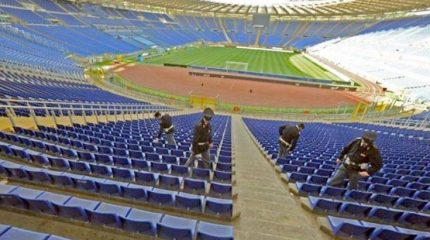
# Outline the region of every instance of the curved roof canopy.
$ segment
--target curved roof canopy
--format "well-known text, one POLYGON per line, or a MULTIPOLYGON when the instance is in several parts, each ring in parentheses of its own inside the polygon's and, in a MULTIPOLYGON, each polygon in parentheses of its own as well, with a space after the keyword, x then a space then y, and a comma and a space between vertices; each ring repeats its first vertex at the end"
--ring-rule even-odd
POLYGON ((269 14, 275 16, 295 16, 299 17, 320 16, 349 16, 372 15, 417 11, 421 11, 430 9, 430 0, 80 0, 99 3, 112 4, 119 6, 124 6, 143 9, 156 9, 168 12, 174 11, 213 14, 240 14, 244 15, 261 14, 269 14))

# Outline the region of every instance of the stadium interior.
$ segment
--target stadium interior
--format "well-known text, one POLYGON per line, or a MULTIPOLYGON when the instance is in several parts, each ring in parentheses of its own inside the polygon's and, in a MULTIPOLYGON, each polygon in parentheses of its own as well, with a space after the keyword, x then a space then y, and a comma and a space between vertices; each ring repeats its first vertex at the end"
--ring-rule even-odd
POLYGON ((427 240, 430 236, 430 0, 278 0, 272 1, 192 0, 0 0, 0 240, 108 239, 285 240, 330 239, 427 240), (357 189, 351 189, 346 179, 340 187, 329 186, 329 182, 339 168, 337 159, 344 146, 365 132, 377 133, 376 143, 383 160, 383 167, 373 175, 360 178, 357 189), (211 123, 212 146, 209 151, 211 168, 188 166, 187 161, 194 149, 195 126, 202 118, 202 110, 208 107, 216 111, 211 123), (295 124, 305 123, 295 150, 285 157, 278 157, 279 139, 278 127, 295 124), (176 144, 169 144, 167 136, 156 138, 161 123, 153 117, 156 112, 172 115, 176 144))

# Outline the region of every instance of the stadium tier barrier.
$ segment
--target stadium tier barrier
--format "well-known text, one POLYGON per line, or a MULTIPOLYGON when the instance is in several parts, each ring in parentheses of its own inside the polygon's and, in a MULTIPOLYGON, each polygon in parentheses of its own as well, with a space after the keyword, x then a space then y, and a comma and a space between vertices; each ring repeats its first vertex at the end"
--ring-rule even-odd
POLYGON ((170 107, 157 105, 141 104, 96 103, 86 102, 51 101, 8 99, 0 99, 0 130, 9 129, 13 127, 23 127, 36 129, 38 125, 53 126, 57 126, 58 124, 69 125, 76 123, 82 124, 115 121, 141 119, 152 117, 152 113, 158 111, 170 113, 172 116, 176 114, 175 109, 170 107))
POLYGON ((265 81, 272 80, 278 82, 294 84, 299 83, 305 85, 311 86, 326 87, 339 87, 351 91, 355 91, 359 85, 357 83, 351 82, 317 79, 307 78, 292 76, 275 74, 255 72, 251 71, 243 71, 231 69, 219 68, 199 66, 193 65, 188 66, 189 69, 198 70, 208 71, 221 73, 225 73, 231 77, 233 78, 244 77, 239 75, 229 75, 230 74, 242 74, 247 75, 245 79, 250 79, 250 75, 252 77, 260 78, 263 77, 265 81))

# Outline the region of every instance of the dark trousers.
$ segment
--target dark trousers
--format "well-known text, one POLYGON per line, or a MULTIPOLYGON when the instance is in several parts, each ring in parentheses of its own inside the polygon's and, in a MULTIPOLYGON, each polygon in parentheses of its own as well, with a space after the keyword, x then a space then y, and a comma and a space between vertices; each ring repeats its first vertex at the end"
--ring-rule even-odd
MULTIPOLYGON (((198 161, 198 167, 201 168, 205 168, 209 169, 210 167, 210 156, 209 149, 205 151, 201 153, 200 152, 202 159, 201 161, 198 161)), ((196 159, 197 154, 193 151, 192 151, 190 156, 186 163, 185 162, 185 166, 189 166, 193 167, 196 159)))
POLYGON ((169 145, 176 145, 176 142, 174 138, 174 132, 170 132, 172 133, 168 133, 166 134, 167 142, 169 145))
POLYGON ((330 186, 339 187, 343 187, 344 180, 347 178, 349 179, 349 189, 357 189, 358 185, 358 181, 359 181, 361 177, 358 173, 358 171, 350 170, 348 169, 342 164, 337 170, 334 176, 329 180, 328 185, 330 186))
POLYGON ((281 141, 279 141, 279 145, 278 158, 284 158, 288 155, 289 151, 289 146, 285 146, 287 145, 281 141))

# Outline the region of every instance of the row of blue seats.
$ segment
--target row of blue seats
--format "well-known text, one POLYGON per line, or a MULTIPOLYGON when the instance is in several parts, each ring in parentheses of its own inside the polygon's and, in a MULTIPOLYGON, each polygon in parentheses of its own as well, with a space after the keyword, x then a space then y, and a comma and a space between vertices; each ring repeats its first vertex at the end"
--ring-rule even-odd
POLYGON ((52 235, 44 233, 32 231, 21 228, 11 226, 2 224, 0 224, 0 240, 24 240, 28 239, 35 240, 67 240, 67 238, 59 237, 61 236, 52 235))
POLYGON ((424 137, 424 139, 430 139, 430 133, 425 131, 409 129, 391 127, 385 126, 375 125, 363 123, 340 123, 336 125, 360 130, 365 131, 372 131, 372 130, 380 134, 388 134, 392 136, 404 137, 411 138, 415 138, 424 137))
MULTIPOLYGON (((159 153, 165 154, 169 154, 169 151, 175 150, 190 151, 191 140, 188 133, 176 134, 175 137, 177 141, 177 145, 171 145, 165 144, 165 140, 161 138, 161 142, 156 143, 152 142, 154 136, 149 134, 144 134, 128 136, 109 135, 105 133, 90 132, 89 130, 84 131, 84 133, 79 133, 69 132, 66 130, 57 130, 56 133, 37 132, 29 130, 26 130, 25 135, 34 136, 53 141, 60 141, 64 144, 71 144, 73 140, 80 141, 84 144, 84 143, 100 145, 104 147, 118 148, 118 149, 138 151, 153 152, 157 150, 153 148, 161 148, 159 153)), ((231 144, 226 141, 221 147, 221 155, 227 156, 231 155, 231 144)), ((219 146, 218 143, 221 139, 217 137, 214 140, 215 149, 219 146)), ((75 145, 80 146, 75 141, 75 145)), ((20 130, 16 131, 20 133, 20 130)), ((91 150, 97 150, 96 148, 91 150)))
POLYGON ((171 239, 233 239, 233 230, 231 226, 222 225, 156 213, 145 211, 138 209, 80 198, 73 196, 59 194, 9 185, 0 185, 0 205, 4 207, 22 209, 29 211, 56 216, 72 220, 87 222, 91 224, 100 225, 104 227, 120 229, 130 232, 171 239))
MULTIPOLYGON (((407 185, 414 186, 417 188, 426 188, 430 183, 430 171, 416 170, 412 170, 383 168, 380 172, 376 173, 373 177, 363 178, 362 180, 369 183, 377 183, 395 186, 399 186, 406 187, 407 185)), ((313 176, 331 177, 335 170, 335 166, 331 165, 323 164, 317 167, 310 167, 313 162, 309 162, 304 164, 304 166, 293 164, 285 164, 278 167, 277 168, 280 172, 288 174, 289 179, 291 176, 291 181, 304 180, 308 177, 313 176)))
MULTIPOLYGON (((0 152, 9 156, 17 157, 31 163, 64 171, 69 171, 89 176, 96 176, 121 181, 130 182, 172 190, 179 191, 192 192, 198 194, 206 194, 209 187, 209 195, 226 198, 231 197, 232 192, 232 188, 231 184, 217 182, 217 181, 210 181, 211 175, 209 169, 190 168, 181 166, 172 165, 174 170, 169 175, 167 171, 167 165, 159 164, 159 166, 166 166, 166 169, 152 167, 151 170, 155 171, 159 169, 164 170, 165 174, 122 168, 118 168, 100 164, 95 164, 52 157, 45 155, 33 155, 32 153, 16 147, 17 146, 8 146, 0 144, 0 152), (182 176, 173 175, 178 173, 182 176)), ((216 180, 220 177, 228 178, 228 174, 222 172, 216 171, 212 180, 216 180)), ((152 163, 152 165, 159 163, 152 163)))
POLYGON ((371 196, 384 196, 388 202, 396 202, 397 197, 401 197, 410 198, 418 200, 417 205, 423 204, 422 201, 426 201, 430 200, 430 190, 418 190, 409 188, 401 187, 394 187, 388 192, 384 190, 385 186, 376 184, 371 187, 370 191, 366 191, 362 189, 354 190, 350 191, 344 188, 333 187, 327 186, 308 183, 302 183, 299 182, 295 183, 298 193, 303 196, 311 195, 324 196, 340 199, 353 199, 357 201, 366 202, 370 200, 377 200, 377 198, 371 196))
POLYGON ((139 185, 131 183, 114 181, 115 180, 80 175, 66 172, 62 172, 20 165, 6 160, 0 160, 0 176, 22 181, 59 187, 63 189, 72 189, 98 195, 102 194, 118 198, 129 201, 135 201, 153 206, 159 206, 165 208, 172 208, 189 212, 196 212, 211 216, 216 216, 224 218, 231 218, 233 211, 233 201, 229 199, 223 199, 210 197, 206 197, 199 195, 173 191, 139 185))
POLYGON ((310 208, 313 212, 317 213, 341 216, 346 218, 361 219, 372 222, 373 221, 386 224, 398 225, 402 227, 415 229, 418 230, 426 230, 430 229, 430 215, 426 214, 409 211, 403 211, 390 208, 380 207, 361 203, 347 202, 329 199, 314 197, 309 197, 307 200, 310 208))
MULTIPOLYGON (((301 166, 318 168, 321 164, 330 165, 336 165, 335 161, 337 157, 331 157, 327 158, 323 156, 295 156, 298 154, 294 154, 287 157, 283 159, 276 158, 272 159, 272 163, 276 165, 280 165, 289 164, 297 166, 301 166)), ((390 171, 405 170, 430 171, 430 167, 427 165, 430 163, 430 159, 422 159, 419 161, 413 162, 410 160, 405 160, 399 159, 401 160, 384 160, 384 164, 381 171, 386 170, 390 171)), ((413 175, 421 173, 419 172, 414 172, 413 175)))
POLYGON ((346 218, 342 218, 330 216, 327 218, 328 222, 328 226, 323 226, 323 230, 324 229, 328 231, 337 238, 342 239, 372 240, 403 240, 407 239, 414 240, 426 240, 430 239, 430 235, 428 231, 417 231, 409 229, 382 224, 371 223, 367 221, 363 221, 346 218))
MULTIPOLYGON (((113 154, 114 149, 116 148, 119 155, 125 155, 127 150, 138 151, 142 151, 150 153, 157 152, 161 154, 174 154, 179 157, 182 156, 178 150, 186 151, 190 151, 189 145, 191 144, 190 133, 184 133, 181 135, 175 135, 179 146, 170 145, 166 145, 162 143, 154 143, 148 140, 152 140, 155 130, 151 131, 151 135, 148 134, 144 135, 141 132, 138 139, 123 138, 115 136, 108 135, 104 133, 95 133, 85 129, 85 134, 79 133, 71 133, 66 130, 57 130, 50 128, 44 128, 44 131, 48 131, 62 136, 52 135, 45 133, 26 130, 25 133, 34 136, 36 136, 69 145, 73 144, 91 151, 99 151, 99 148, 104 151, 105 149, 107 154, 113 154), (72 143, 70 139, 66 139, 68 137, 76 140, 72 143), (94 144, 103 146, 98 147, 92 146, 94 144), (85 141, 82 143, 78 143, 78 141, 85 141), (142 141, 142 138, 147 140, 142 141)), ((231 152, 231 141, 224 141, 219 154, 225 156, 221 159, 230 160, 231 152)), ((210 150, 217 152, 218 145, 221 141, 221 138, 217 136, 218 137, 214 137, 214 149, 210 150)), ((22 132, 22 129, 17 129, 18 132, 22 132)))
MULTIPOLYGON (((39 163, 47 164, 49 159, 53 159, 55 166, 64 169, 69 169, 71 164, 67 162, 84 161, 91 164, 104 165, 109 168, 116 166, 119 168, 127 168, 139 170, 148 170, 158 172, 177 174, 185 176, 193 173, 200 178, 209 179, 210 171, 201 171, 193 170, 187 167, 183 166, 188 159, 184 157, 178 157, 174 155, 161 155, 157 153, 144 153, 137 151, 130 151, 130 156, 106 152, 93 154, 90 149, 83 149, 86 151, 81 151, 70 148, 65 148, 59 145, 32 140, 25 137, 16 136, 0 132, 0 140, 4 135, 8 141, 15 145, 19 145, 26 148, 30 147, 41 154, 32 152, 26 156, 28 154, 20 152, 16 154, 4 144, 0 144, 0 146, 5 153, 19 155, 27 159, 31 159, 36 158, 39 163), (44 151, 57 156, 43 155, 44 151)), ((218 162, 216 164, 215 171, 228 172, 232 172, 232 164, 228 163, 218 162)), ((17 146, 16 150, 20 151, 24 150, 17 146)))
MULTIPOLYGON (((406 181, 397 179, 387 180, 387 184, 375 183, 370 182, 365 179, 359 182, 358 189, 373 191, 384 193, 390 192, 393 188, 398 187, 403 187, 418 190, 430 190, 430 183, 410 182, 406 181)), ((328 183, 329 177, 322 176, 316 175, 311 175, 302 173, 294 172, 289 172, 283 177, 289 182, 303 182, 321 185, 324 185, 328 183)), ((346 187, 348 182, 346 180, 343 186, 346 187)), ((367 178, 370 180, 373 178, 367 178)), ((422 178, 425 180, 426 178, 422 178)))
MULTIPOLYGON (((153 161, 157 163, 161 161, 174 164, 184 161, 183 158, 187 157, 192 153, 188 150, 189 146, 181 149, 174 149, 177 145, 169 145, 165 147, 146 146, 149 145, 155 145, 155 143, 143 142, 146 145, 128 144, 117 142, 114 143, 107 140, 99 140, 100 144, 99 146, 94 138, 90 141, 71 139, 64 137, 59 137, 55 135, 44 135, 47 139, 47 140, 37 137, 22 137, 17 135, 0 132, 0 139, 8 140, 15 143, 37 148, 44 151, 49 151, 53 153, 62 155, 73 158, 81 158, 84 154, 86 160, 97 160, 97 156, 104 155, 108 155, 112 158, 128 158, 153 161), (62 145, 69 147, 65 149, 62 145), (47 141, 54 143, 52 144, 48 143, 47 141)), ((217 160, 218 165, 217 166, 217 170, 226 171, 231 171, 231 156, 221 154, 227 154, 231 155, 231 152, 221 150, 217 160)), ((217 152, 216 148, 211 151, 214 159, 217 152)))

